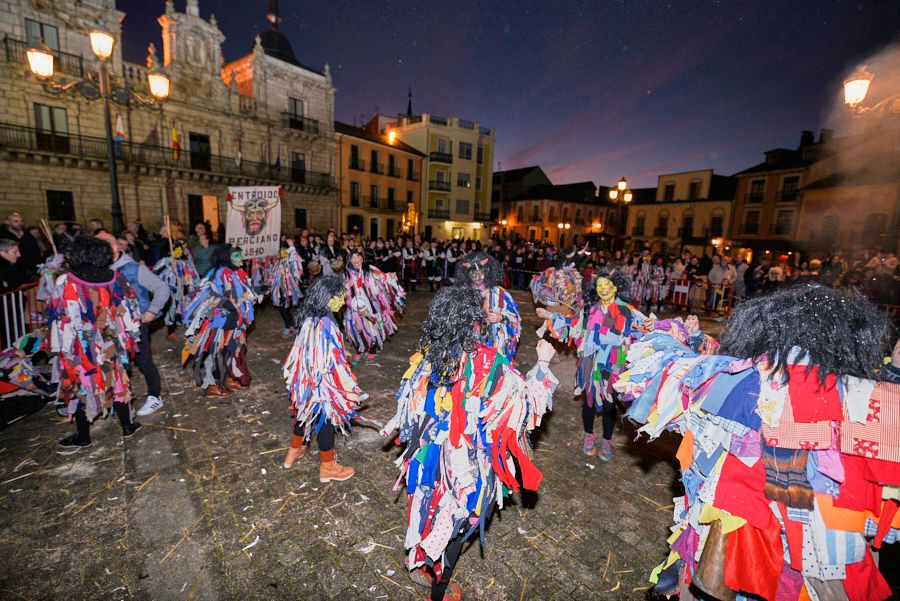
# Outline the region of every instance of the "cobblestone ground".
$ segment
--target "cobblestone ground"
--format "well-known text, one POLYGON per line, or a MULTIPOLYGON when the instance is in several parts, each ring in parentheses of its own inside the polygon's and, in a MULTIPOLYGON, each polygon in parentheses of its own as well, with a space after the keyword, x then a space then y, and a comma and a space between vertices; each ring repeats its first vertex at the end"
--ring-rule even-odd
MULTIPOLYGON (((144 428, 124 444, 115 418, 93 425, 93 446, 70 454, 55 445, 71 428, 51 407, 0 432, 0 599, 423 599, 427 591, 411 583, 404 568, 405 496, 395 490, 397 449, 370 428, 356 428, 351 437, 337 441, 338 460, 357 468, 357 476, 345 483, 319 484, 315 452, 287 471, 281 465, 292 425, 278 363, 286 356, 291 341, 280 340, 280 317, 272 308, 262 308, 249 341, 253 386, 226 399, 206 400, 178 364, 179 346, 156 333, 153 349, 163 374, 165 409, 141 420, 144 428)), ((562 382, 555 407, 536 440, 536 462, 546 475, 539 494, 524 499, 516 495, 491 523, 485 550, 470 544, 455 574, 468 599, 644 599, 649 572, 663 557, 677 483, 673 437, 665 435, 653 444, 632 442, 633 431, 620 425, 615 436, 616 452, 608 464, 580 454, 580 405, 571 398, 575 358, 564 351, 552 367, 562 382)), ((383 422, 396 409, 393 395, 424 320, 430 293, 414 293, 399 331, 374 366, 360 366, 356 371, 371 400, 365 415, 383 422)), ((516 293, 526 322, 518 359, 526 369, 534 362, 537 321, 528 295, 516 293)), ((143 399, 143 379, 137 374, 135 391, 143 399)))

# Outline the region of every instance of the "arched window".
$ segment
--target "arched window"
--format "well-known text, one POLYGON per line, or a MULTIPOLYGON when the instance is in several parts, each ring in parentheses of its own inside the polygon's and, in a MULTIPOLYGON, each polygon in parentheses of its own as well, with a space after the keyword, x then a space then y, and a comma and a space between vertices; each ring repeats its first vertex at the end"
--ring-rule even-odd
POLYGON ((710 237, 720 237, 724 235, 724 227, 725 211, 721 208, 717 208, 712 211, 710 221, 710 237))
POLYGON ((654 233, 655 236, 667 237, 668 233, 669 213, 667 210, 663 210, 658 214, 657 219, 657 224, 654 233))
POLYGON ((646 214, 644 210, 642 209, 636 213, 635 223, 633 227, 632 235, 639 236, 643 236, 645 231, 646 214))
POLYGON ((682 220, 682 225, 680 233, 680 237, 684 239, 687 238, 692 238, 694 235, 694 212, 692 209, 688 209, 683 213, 682 220))

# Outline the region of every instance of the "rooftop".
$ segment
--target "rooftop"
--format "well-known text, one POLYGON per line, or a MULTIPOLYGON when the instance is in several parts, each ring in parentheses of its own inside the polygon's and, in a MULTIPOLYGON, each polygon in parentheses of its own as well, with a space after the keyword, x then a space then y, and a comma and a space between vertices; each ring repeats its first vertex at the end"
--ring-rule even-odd
POLYGON ((362 128, 357 127, 335 120, 334 125, 335 133, 351 136, 372 142, 380 145, 423 157, 427 155, 421 152, 397 139, 392 144, 388 141, 387 136, 373 134, 362 128))

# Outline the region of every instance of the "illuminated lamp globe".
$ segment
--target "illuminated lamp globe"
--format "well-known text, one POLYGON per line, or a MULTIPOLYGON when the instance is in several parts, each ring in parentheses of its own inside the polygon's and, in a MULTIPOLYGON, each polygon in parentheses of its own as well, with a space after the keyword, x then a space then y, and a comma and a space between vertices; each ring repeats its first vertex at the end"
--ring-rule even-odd
POLYGON ((874 75, 863 66, 852 75, 844 81, 844 101, 851 109, 862 103, 865 98, 874 75))
POLYGON ((397 135, 396 130, 390 129, 392 130, 389 130, 387 135, 388 141, 388 143, 393 145, 395 143, 397 135))
POLYGON ((624 203, 628 203, 632 201, 633 197, 633 195, 631 191, 626 191, 623 196, 624 203))
POLYGON ((92 51, 100 61, 105 61, 111 57, 115 44, 115 38, 110 34, 101 30, 96 30, 89 32, 92 51))
POLYGON ((623 191, 627 188, 628 183, 625 177, 623 177, 617 182, 617 186, 618 190, 623 191))
POLYGON ((618 190, 616 189, 610 189, 609 194, 610 201, 611 200, 615 200, 618 196, 618 190))
POLYGON ((152 95, 159 100, 165 100, 169 95, 170 85, 170 81, 166 74, 161 70, 148 72, 148 86, 152 95))
POLYGON ((26 52, 26 56, 29 69, 34 75, 40 78, 51 78, 54 72, 54 58, 52 52, 45 46, 41 48, 29 48, 26 52))

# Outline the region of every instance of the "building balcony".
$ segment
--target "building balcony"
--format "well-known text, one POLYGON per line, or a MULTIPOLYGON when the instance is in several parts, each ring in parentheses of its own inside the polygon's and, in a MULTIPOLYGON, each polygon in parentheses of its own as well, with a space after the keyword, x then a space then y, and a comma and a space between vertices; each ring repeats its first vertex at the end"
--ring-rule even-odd
POLYGON ((449 153, 435 152, 431 152, 429 156, 430 160, 435 162, 439 162, 443 163, 452 164, 453 160, 453 156, 449 153))
POLYGON ((429 183, 429 190, 442 191, 447 192, 451 191, 451 185, 449 181, 439 180, 431 180, 429 183))
POLYGON ((777 236, 788 236, 793 234, 793 224, 774 224, 769 226, 769 234, 777 236))
POLYGON ((634 226, 632 229, 631 235, 634 236, 644 236, 645 228, 642 226, 634 226))
POLYGON ((319 135, 319 124, 317 120, 312 119, 287 111, 281 113, 285 125, 291 129, 305 132, 314 135, 319 135))
POLYGON ((450 213, 449 209, 428 208, 428 218, 433 219, 441 219, 448 220, 450 217, 450 213))
POLYGON ((349 165, 350 169, 362 171, 366 171, 365 161, 360 158, 351 156, 349 165))
POLYGON ((370 172, 372 173, 384 175, 385 171, 384 165, 379 163, 372 163, 370 166, 370 172))
POLYGON ((763 202, 764 198, 764 194, 760 193, 749 193, 745 195, 745 203, 750 204, 758 204, 763 202))
POLYGON ((476 212, 474 215, 474 221, 481 222, 492 222, 492 216, 490 212, 476 212))
MULTIPOLYGON (((244 160, 238 165, 234 156, 224 156, 201 152, 190 152, 184 148, 176 152, 171 146, 144 144, 123 141, 117 145, 116 161, 127 169, 133 166, 140 166, 205 173, 238 183, 249 180, 261 182, 274 182, 300 185, 323 189, 335 189, 334 177, 330 174, 282 166, 244 160)), ((107 139, 99 137, 83 136, 43 131, 33 128, 0 123, 0 147, 9 153, 37 153, 58 155, 64 159, 63 164, 81 166, 86 162, 106 163, 107 157, 107 139)))
MULTIPOLYGON (((54 58, 54 70, 80 79, 84 77, 84 73, 83 60, 81 56, 64 52, 53 50, 54 58)), ((4 41, 7 62, 20 64, 23 68, 27 68, 27 62, 26 53, 28 49, 27 42, 6 37, 4 41)))
POLYGON ((400 168, 395 166, 391 167, 389 166, 387 175, 390 177, 398 178, 402 178, 402 172, 400 168))
POLYGON ((668 235, 668 228, 662 228, 658 227, 653 229, 653 235, 657 237, 667 237, 668 235))
POLYGON ((740 225, 740 234, 745 235, 757 235, 759 232, 759 223, 745 223, 740 225))
POLYGON ((408 171, 406 179, 410 181, 419 181, 420 179, 420 173, 415 171, 408 171))
MULTIPOLYGON (((405 211, 405 205, 402 206, 396 199, 383 198, 379 197, 374 198, 370 196, 364 196, 362 199, 361 208, 368 209, 374 211, 398 213, 401 213, 405 211)), ((360 204, 353 205, 351 198, 351 206, 360 206, 360 204)))
POLYGON ((799 196, 799 192, 796 190, 785 190, 780 193, 779 202, 795 202, 799 196))

